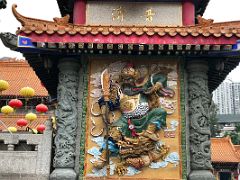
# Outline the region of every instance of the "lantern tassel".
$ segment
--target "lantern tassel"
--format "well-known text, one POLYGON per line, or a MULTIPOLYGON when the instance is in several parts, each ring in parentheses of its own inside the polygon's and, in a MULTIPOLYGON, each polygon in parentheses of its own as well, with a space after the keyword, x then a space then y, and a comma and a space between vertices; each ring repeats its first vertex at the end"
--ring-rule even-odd
POLYGON ((27 106, 28 102, 29 99, 27 97, 25 100, 25 110, 27 110, 27 106))

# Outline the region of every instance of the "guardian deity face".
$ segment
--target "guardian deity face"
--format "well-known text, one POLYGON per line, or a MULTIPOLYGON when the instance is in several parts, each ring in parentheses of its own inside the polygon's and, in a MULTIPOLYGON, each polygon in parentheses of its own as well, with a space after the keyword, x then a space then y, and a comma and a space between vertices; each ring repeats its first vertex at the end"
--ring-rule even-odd
POLYGON ((140 75, 139 71, 132 67, 134 66, 130 65, 127 65, 127 66, 123 68, 121 73, 122 83, 127 84, 134 85, 136 80, 138 79, 140 75))

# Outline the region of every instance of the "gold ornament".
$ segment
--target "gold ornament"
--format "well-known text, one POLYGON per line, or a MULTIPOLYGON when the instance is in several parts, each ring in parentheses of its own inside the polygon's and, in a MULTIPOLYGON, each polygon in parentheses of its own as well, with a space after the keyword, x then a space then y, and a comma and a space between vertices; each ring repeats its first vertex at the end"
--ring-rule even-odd
POLYGON ((113 21, 118 20, 120 20, 122 22, 124 19, 124 11, 122 7, 123 6, 119 6, 119 7, 112 10, 112 19, 113 21))

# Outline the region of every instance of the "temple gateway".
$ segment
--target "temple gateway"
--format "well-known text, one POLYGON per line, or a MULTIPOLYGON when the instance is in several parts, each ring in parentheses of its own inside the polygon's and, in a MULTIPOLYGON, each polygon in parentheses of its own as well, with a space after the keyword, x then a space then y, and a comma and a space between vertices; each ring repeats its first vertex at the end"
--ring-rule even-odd
POLYGON ((177 180, 181 179, 200 180, 208 180, 215 179, 211 162, 210 141, 210 119, 213 108, 211 94, 224 79, 230 71, 239 64, 239 56, 236 50, 237 41, 240 36, 240 22, 230 22, 216 23, 212 20, 201 18, 209 0, 180 0, 136 1, 72 0, 61 1, 57 0, 62 17, 48 21, 26 17, 17 11, 17 5, 12 6, 13 14, 22 25, 17 31, 16 35, 8 33, 2 33, 1 38, 4 44, 13 50, 21 52, 26 58, 47 89, 52 98, 57 98, 57 130, 55 138, 55 151, 53 159, 53 170, 49 179, 56 180, 91 179, 95 178, 106 179, 142 179, 177 180))

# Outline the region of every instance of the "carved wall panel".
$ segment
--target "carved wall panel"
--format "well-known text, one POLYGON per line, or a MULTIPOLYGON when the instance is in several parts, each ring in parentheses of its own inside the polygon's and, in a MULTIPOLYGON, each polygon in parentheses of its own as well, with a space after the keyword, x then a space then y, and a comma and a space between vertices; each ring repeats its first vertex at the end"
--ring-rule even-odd
POLYGON ((181 107, 180 70, 180 60, 175 58, 150 59, 133 57, 124 57, 107 58, 89 57, 89 73, 88 92, 86 122, 86 129, 84 149, 85 149, 84 164, 83 170, 80 176, 89 178, 96 177, 109 176, 119 178, 118 176, 132 178, 182 179, 183 175, 183 170, 185 162, 182 158, 185 151, 182 145, 182 132, 184 132, 181 107))

